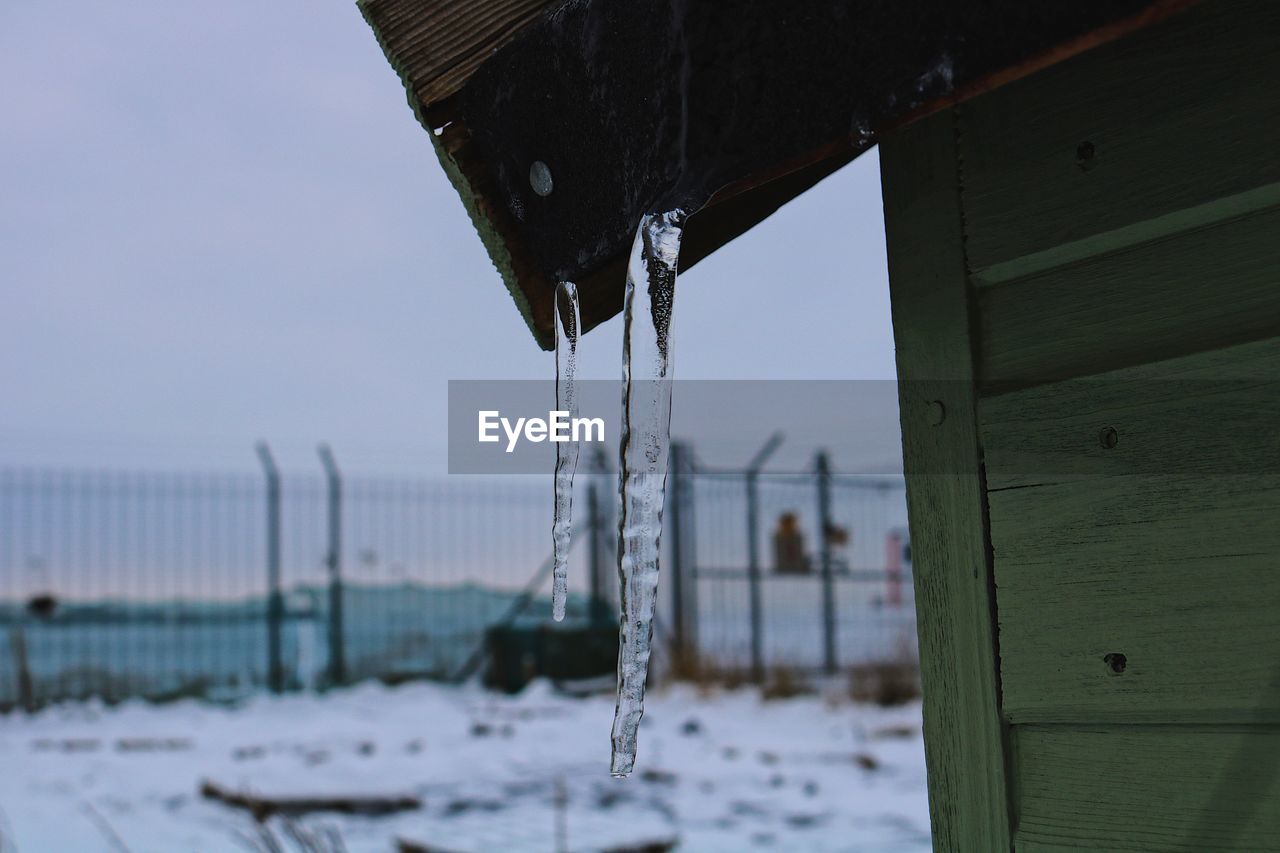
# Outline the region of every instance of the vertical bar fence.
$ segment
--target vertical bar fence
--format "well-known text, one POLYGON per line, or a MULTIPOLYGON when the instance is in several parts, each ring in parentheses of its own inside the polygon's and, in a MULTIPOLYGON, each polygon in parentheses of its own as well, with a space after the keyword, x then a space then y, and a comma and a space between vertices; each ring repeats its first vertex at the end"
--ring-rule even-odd
MULTIPOLYGON (((280 472, 263 445, 258 475, 242 475, 0 469, 0 710, 95 696, 114 702, 128 697, 233 699, 255 690, 324 689, 361 680, 458 679, 483 665, 486 630, 509 623, 550 630, 550 488, 543 478, 421 480, 344 476, 328 448, 320 449, 321 467, 311 475, 280 472)), ((668 665, 696 661, 701 670, 759 682, 777 672, 832 673, 879 660, 914 660, 916 633, 902 480, 839 475, 820 457, 809 472, 721 471, 699 467, 691 447, 673 453, 657 633, 668 665)), ((617 620, 616 528, 617 476, 599 457, 578 477, 584 500, 574 526, 568 624, 617 620)))

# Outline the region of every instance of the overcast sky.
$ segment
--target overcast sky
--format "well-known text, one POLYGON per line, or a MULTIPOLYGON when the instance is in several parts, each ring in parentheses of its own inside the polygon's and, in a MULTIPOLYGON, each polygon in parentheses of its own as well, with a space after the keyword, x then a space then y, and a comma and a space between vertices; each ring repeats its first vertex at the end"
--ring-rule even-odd
MULTIPOLYGON (((404 93, 351 0, 67 2, 0 4, 0 287, 0 465, 25 464, 250 469, 254 439, 269 438, 286 468, 314 468, 314 443, 327 439, 350 470, 420 473, 444 470, 446 380, 546 377, 554 363, 534 344, 405 101, 404 93)), ((892 378, 893 363, 877 161, 872 151, 680 279, 673 332, 676 374, 686 378, 892 378)), ((583 340, 583 372, 598 379, 619 376, 621 325, 617 318, 583 340)), ((763 439, 771 424, 753 425, 763 439)))

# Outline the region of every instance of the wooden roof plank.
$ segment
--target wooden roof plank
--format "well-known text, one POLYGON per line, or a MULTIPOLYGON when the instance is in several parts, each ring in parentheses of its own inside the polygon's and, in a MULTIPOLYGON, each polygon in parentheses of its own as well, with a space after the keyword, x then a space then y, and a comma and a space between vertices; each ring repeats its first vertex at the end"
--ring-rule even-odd
POLYGON ((679 207, 689 213, 680 268, 693 265, 874 144, 876 134, 1162 19, 1200 0, 979 0, 957 5, 936 0, 792 0, 788 3, 691 4, 669 0, 487 0, 359 0, 359 5, 407 90, 407 95, 526 322, 542 347, 551 347, 554 288, 560 278, 578 282, 585 330, 620 311, 626 255, 640 214, 679 207), (556 193, 540 199, 530 192, 527 175, 534 159, 548 163, 556 177, 556 193))
POLYGON ((358 6, 383 45, 385 51, 417 99, 425 106, 444 100, 457 92, 483 62, 535 19, 543 10, 556 4, 557 0, 439 0, 432 2, 417 0, 359 0, 358 6))

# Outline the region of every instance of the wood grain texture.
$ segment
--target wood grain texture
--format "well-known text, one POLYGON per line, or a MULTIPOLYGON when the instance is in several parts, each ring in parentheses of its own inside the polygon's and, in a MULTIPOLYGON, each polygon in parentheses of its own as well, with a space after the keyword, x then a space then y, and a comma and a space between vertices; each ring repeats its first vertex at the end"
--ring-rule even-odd
POLYGON ((990 398, 981 405, 1000 630, 1004 713, 1014 722, 1088 721, 1155 722, 1280 720, 1280 340, 1274 339, 990 398), (1105 657, 1124 654, 1124 672, 1114 673, 1105 657))
POLYGON ((980 278, 985 268, 1068 243, 1104 235, 1116 229, 1280 180, 1280 107, 1274 93, 1280 89, 1280 63, 1275 62, 1275 45, 1280 42, 1280 5, 1270 0, 1205 0, 1188 11, 962 105, 960 121, 968 243, 966 249, 971 268, 980 278))
POLYGON ((457 115, 455 94, 487 58, 560 0, 358 0, 357 4, 404 87, 415 117, 428 133, 440 163, 458 195, 522 317, 543 348, 550 348, 551 312, 555 284, 540 271, 515 235, 519 225, 508 207, 490 164, 478 153, 470 130, 457 115))
POLYGON ((1280 731, 1246 727, 1123 727, 1115 728, 1014 726, 1019 824, 1014 847, 1021 853, 1064 853, 1068 851, 1160 851, 1166 853, 1213 851, 1259 851, 1280 849, 1280 776, 1280 731))
POLYGON ((989 490, 1002 491, 1072 478, 1162 474, 1197 475, 1280 474, 1280 337, 1263 340, 984 398, 980 412, 989 490), (1116 432, 1108 438, 1101 434, 1106 427, 1116 432))
POLYGON ((1010 827, 1005 770, 1004 728, 1000 717, 982 473, 976 423, 972 356, 953 117, 949 110, 903 128, 881 140, 881 159, 892 305, 900 385, 900 404, 924 697, 924 724, 934 845, 940 851, 1010 850, 1010 827))
POLYGON ((1145 243, 979 291, 978 308, 981 326, 980 375, 985 393, 1087 375, 1280 334, 1280 239, 1280 209, 1271 208, 1166 239, 1145 243))
POLYGON ((357 3, 374 31, 388 58, 409 91, 415 109, 424 111, 457 92, 476 69, 496 50, 508 42, 543 11, 557 4, 557 0, 362 0, 357 3))

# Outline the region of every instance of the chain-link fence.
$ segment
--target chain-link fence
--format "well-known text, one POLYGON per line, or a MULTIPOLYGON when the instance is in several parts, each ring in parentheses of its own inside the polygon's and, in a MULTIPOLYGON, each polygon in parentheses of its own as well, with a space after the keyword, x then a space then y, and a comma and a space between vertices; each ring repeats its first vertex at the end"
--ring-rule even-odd
MULTIPOLYGON (((278 474, 268 465, 268 476, 23 470, 0 470, 0 709, 79 697, 233 697, 264 686, 280 689, 321 687, 363 679, 462 678, 474 671, 491 625, 549 622, 550 478, 407 480, 278 474)), ((672 477, 659 638, 664 647, 722 670, 833 669, 868 660, 914 654, 914 624, 901 483, 812 473, 755 477, 754 523, 742 473, 698 471, 691 465, 672 477)), ((583 474, 579 479, 570 579, 569 623, 616 615, 615 530, 616 474, 583 474)))

